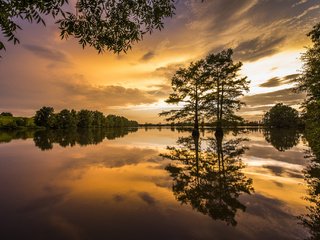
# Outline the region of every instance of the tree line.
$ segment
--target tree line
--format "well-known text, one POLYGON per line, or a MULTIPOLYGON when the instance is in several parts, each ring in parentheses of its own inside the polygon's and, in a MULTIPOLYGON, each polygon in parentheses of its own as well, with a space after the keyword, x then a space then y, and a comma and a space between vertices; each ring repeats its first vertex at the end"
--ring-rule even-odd
POLYGON ((58 129, 81 128, 110 128, 114 127, 118 128, 125 127, 138 127, 138 122, 130 120, 122 116, 111 115, 105 116, 102 112, 96 111, 92 111, 84 109, 79 111, 73 110, 63 109, 58 113, 54 113, 54 108, 50 107, 43 107, 37 111, 34 117, 34 122, 37 126, 52 129, 58 129))

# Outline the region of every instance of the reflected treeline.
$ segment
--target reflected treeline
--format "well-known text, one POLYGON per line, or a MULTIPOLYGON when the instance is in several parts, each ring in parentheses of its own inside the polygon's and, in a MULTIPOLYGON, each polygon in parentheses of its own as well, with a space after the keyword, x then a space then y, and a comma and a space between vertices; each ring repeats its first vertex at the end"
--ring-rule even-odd
POLYGON ((309 236, 305 239, 312 240, 316 240, 320 239, 320 140, 320 133, 319 129, 307 130, 305 136, 310 146, 310 150, 306 152, 306 157, 309 161, 308 165, 304 171, 304 177, 308 188, 307 192, 307 196, 304 198, 310 203, 307 207, 307 214, 299 216, 299 218, 304 227, 309 231, 309 236))
POLYGON ((265 140, 278 150, 283 152, 290 149, 295 146, 299 143, 300 133, 299 129, 293 128, 286 129, 274 128, 270 128, 268 129, 264 129, 263 134, 265 138, 265 140))
POLYGON ((29 138, 33 138, 34 134, 34 131, 30 130, 1 130, 0 133, 0 143, 8 143, 12 141, 13 140, 17 139, 21 139, 25 140, 29 138))
POLYGON ((223 139, 223 134, 215 134, 215 137, 207 139, 196 137, 182 137, 178 139, 177 146, 167 146, 168 153, 161 156, 172 161, 166 168, 173 179, 173 184, 172 189, 177 200, 183 204, 190 204, 193 208, 215 220, 221 220, 234 226, 237 224, 235 217, 238 210, 246 211, 246 206, 237 199, 243 193, 251 194, 253 192, 252 179, 246 177, 241 170, 245 167, 240 158, 247 148, 241 144, 247 139, 240 138, 236 138, 225 141, 223 139))
POLYGON ((49 150, 53 148, 53 144, 58 144, 63 147, 71 146, 75 146, 77 144, 81 146, 96 144, 100 143, 105 139, 111 140, 123 137, 131 132, 136 132, 139 128, 94 128, 90 129, 79 129, 57 130, 30 131, 0 131, 0 143, 5 142, 9 142, 14 139, 24 139, 33 138, 35 145, 42 150, 49 150))

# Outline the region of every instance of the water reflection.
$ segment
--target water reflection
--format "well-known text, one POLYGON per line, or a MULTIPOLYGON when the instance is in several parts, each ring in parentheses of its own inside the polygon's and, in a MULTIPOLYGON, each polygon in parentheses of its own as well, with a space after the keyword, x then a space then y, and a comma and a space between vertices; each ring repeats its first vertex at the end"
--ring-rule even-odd
POLYGON ((311 240, 315 240, 320 239, 320 143, 318 140, 320 136, 320 133, 315 131, 310 130, 306 132, 306 137, 309 143, 310 150, 306 152, 306 157, 309 161, 309 165, 305 168, 304 173, 305 181, 308 187, 307 192, 308 195, 304 198, 309 202, 309 206, 307 206, 307 214, 304 214, 299 217, 303 226, 309 231, 309 236, 305 239, 311 240))
POLYGON ((299 143, 300 133, 298 129, 293 128, 287 129, 272 128, 270 129, 266 129, 262 132, 264 136, 266 141, 269 143, 279 151, 283 152, 290 149, 295 146, 299 143))
POLYGON ((253 192, 252 179, 246 177, 241 170, 245 167, 240 158, 247 148, 241 144, 248 139, 240 138, 235 138, 224 141, 223 134, 215 134, 213 138, 185 137, 180 137, 177 142, 177 146, 168 146, 169 153, 162 154, 162 157, 173 161, 166 168, 173 180, 173 184, 172 189, 177 200, 183 204, 190 204, 192 208, 210 217, 215 220, 221 220, 234 226, 237 224, 235 217, 238 210, 246 211, 246 206, 238 200, 239 196, 244 193, 250 194, 253 192))
POLYGON ((112 140, 123 137, 131 132, 135 132, 139 129, 135 128, 107 128, 109 129, 101 128, 93 128, 91 129, 79 129, 57 130, 28 131, 0 131, 0 143, 7 143, 15 139, 24 139, 33 138, 35 145, 43 151, 52 149, 54 144, 58 144, 62 147, 74 146, 77 144, 81 146, 91 145, 95 145, 101 143, 105 139, 112 140))

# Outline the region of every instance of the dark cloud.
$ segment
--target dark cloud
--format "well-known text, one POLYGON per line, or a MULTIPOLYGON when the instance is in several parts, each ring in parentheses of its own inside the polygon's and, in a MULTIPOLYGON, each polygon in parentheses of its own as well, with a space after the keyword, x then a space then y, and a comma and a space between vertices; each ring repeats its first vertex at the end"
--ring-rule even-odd
POLYGON ((253 106, 254 107, 266 105, 273 105, 277 103, 282 103, 290 105, 298 104, 302 103, 305 98, 305 94, 301 93, 297 93, 292 90, 294 89, 288 88, 290 89, 285 89, 272 92, 259 94, 249 96, 245 96, 241 99, 249 106, 253 106))
POLYGON ((179 63, 175 64, 170 64, 164 67, 160 67, 156 69, 154 73, 159 76, 164 77, 169 80, 170 80, 175 73, 178 69, 185 66, 185 63, 179 63))
POLYGON ((260 36, 243 42, 242 42, 234 49, 235 55, 235 57, 243 61, 254 61, 259 59, 273 54, 279 51, 279 47, 281 47, 284 42, 285 42, 286 38, 285 36, 273 37, 265 38, 264 36, 260 36))
POLYGON ((263 83, 258 86, 262 87, 275 87, 291 83, 293 83, 297 77, 298 78, 301 75, 297 74, 290 74, 292 75, 288 75, 282 78, 276 77, 270 79, 263 83))
POLYGON ((155 57, 155 55, 156 55, 154 51, 150 51, 148 52, 142 56, 141 61, 148 61, 155 57))
POLYGON ((49 60, 58 62, 67 63, 68 61, 67 55, 61 51, 54 49, 49 48, 44 46, 40 46, 36 45, 27 44, 22 46, 26 49, 30 51, 34 54, 42 58, 48 59, 49 60))
POLYGON ((152 90, 148 91, 148 93, 155 97, 162 98, 167 98, 172 91, 172 88, 170 84, 158 84, 158 85, 153 86, 157 88, 156 90, 152 90))
POLYGON ((191 5, 191 13, 189 19, 192 19, 190 25, 192 30, 196 31, 195 39, 200 38, 200 43, 206 49, 217 49, 228 47, 237 48, 235 52, 240 59, 246 61, 254 61, 260 58, 275 54, 289 45, 294 45, 305 40, 306 29, 311 29, 319 13, 319 3, 315 1, 306 1, 302 3, 298 0, 274 0, 276 1, 264 0, 259 1, 251 0, 244 0, 242 1, 228 0, 204 1, 203 3, 193 0, 191 5))
POLYGON ((102 102, 107 106, 119 106, 134 105, 152 103, 158 100, 157 96, 153 96, 150 92, 146 91, 136 88, 127 88, 120 86, 111 85, 105 86, 95 86, 88 83, 78 82, 79 83, 65 82, 60 82, 56 84, 58 84, 65 94, 70 100, 75 99, 81 99, 81 105, 101 105, 102 102))
POLYGON ((150 195, 149 193, 145 192, 141 192, 138 194, 141 199, 149 205, 155 205, 156 203, 156 202, 155 198, 150 195))

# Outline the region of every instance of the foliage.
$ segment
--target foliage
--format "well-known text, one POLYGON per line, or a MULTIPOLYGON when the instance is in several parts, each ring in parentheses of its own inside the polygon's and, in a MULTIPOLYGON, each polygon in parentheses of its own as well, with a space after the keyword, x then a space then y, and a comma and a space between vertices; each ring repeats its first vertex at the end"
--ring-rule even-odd
POLYGON ((34 117, 34 121, 37 126, 46 127, 51 127, 55 124, 53 124, 54 119, 54 108, 50 107, 45 107, 45 106, 43 107, 37 111, 34 117))
POLYGON ((199 121, 199 117, 204 114, 204 103, 207 87, 205 83, 205 79, 203 75, 203 70, 204 62, 205 61, 201 60, 194 63, 192 63, 186 68, 181 68, 176 72, 172 78, 172 85, 173 93, 170 94, 166 102, 170 104, 180 104, 182 105, 180 109, 167 111, 160 113, 160 116, 167 116, 166 120, 169 121, 181 120, 186 121, 194 121, 194 128, 198 130, 199 121))
POLYGON ((241 62, 234 63, 232 59, 233 52, 232 49, 228 49, 216 54, 209 54, 206 58, 206 64, 205 68, 208 79, 207 81, 208 93, 206 97, 208 106, 207 117, 210 118, 215 117, 218 126, 220 126, 223 120, 233 119, 237 118, 234 113, 241 108, 244 103, 239 100, 239 97, 243 95, 243 92, 249 90, 248 86, 249 82, 246 77, 239 76, 239 72, 242 66, 241 62))
POLYGON ((13 114, 9 112, 2 112, 0 115, 1 116, 6 116, 13 117, 13 114))
MULTIPOLYGON (((117 53, 128 50, 134 42, 140 41, 146 33, 150 33, 155 29, 163 29, 163 19, 167 17, 172 17, 175 9, 174 4, 174 0, 143 0, 139 1, 131 0, 78 0, 75 6, 69 6, 69 0, 53 0, 49 1, 37 0, 26 1, 10 0, 0 0, 0 28, 5 38, 15 44, 20 43, 16 35, 16 31, 21 28, 17 22, 21 21, 33 22, 45 25, 44 16, 50 15, 55 19, 59 18, 57 22, 61 31, 61 38, 67 38, 70 36, 77 38, 82 46, 90 45, 99 51, 109 50, 117 53), (64 11, 68 8, 76 12, 64 11)), ((0 50, 5 49, 4 43, 0 41, 0 50)))
POLYGON ((304 63, 301 76, 297 78, 298 86, 298 91, 303 91, 307 93, 306 104, 320 100, 320 73, 319 69, 320 65, 320 23, 313 27, 312 31, 307 34, 312 39, 313 46, 308 48, 308 49, 302 56, 302 60, 304 63))
POLYGON ((28 128, 34 128, 37 126, 34 124, 34 120, 31 118, 18 117, 6 116, 1 116, 0 114, 0 129, 9 129, 28 128))
POLYGON ((264 114, 263 121, 264 125, 270 127, 285 128, 296 127, 298 126, 300 121, 298 111, 291 107, 283 104, 279 103, 274 106, 267 112, 264 114))
POLYGON ((243 92, 248 90, 248 86, 249 82, 246 77, 240 77, 239 73, 242 63, 233 63, 232 57, 233 51, 229 49, 215 54, 209 54, 206 58, 190 64, 188 68, 180 68, 175 74, 172 79, 172 87, 173 91, 166 102, 169 103, 182 105, 179 109, 163 112, 159 115, 168 116, 165 120, 170 121, 180 120, 189 121, 193 120, 195 128, 198 128, 198 124, 199 118, 210 120, 216 120, 218 126, 221 126, 223 122, 238 122, 243 120, 234 114, 244 103, 239 100, 239 97, 243 95, 243 92))
POLYGON ((309 47, 307 51, 302 55, 302 60, 304 63, 301 76, 297 80, 298 86, 296 90, 306 92, 307 96, 305 101, 303 105, 303 118, 305 122, 306 128, 314 132, 320 132, 319 122, 320 116, 320 60, 320 22, 313 27, 313 29, 308 34, 314 46, 309 47))
POLYGON ((138 127, 139 123, 135 121, 131 121, 124 117, 112 115, 105 117, 103 113, 98 111, 92 111, 84 109, 79 111, 63 109, 63 110, 56 114, 55 115, 54 111, 52 107, 44 107, 36 112, 35 122, 38 126, 42 126, 47 128, 60 129, 83 128, 92 128, 130 127, 138 127))

